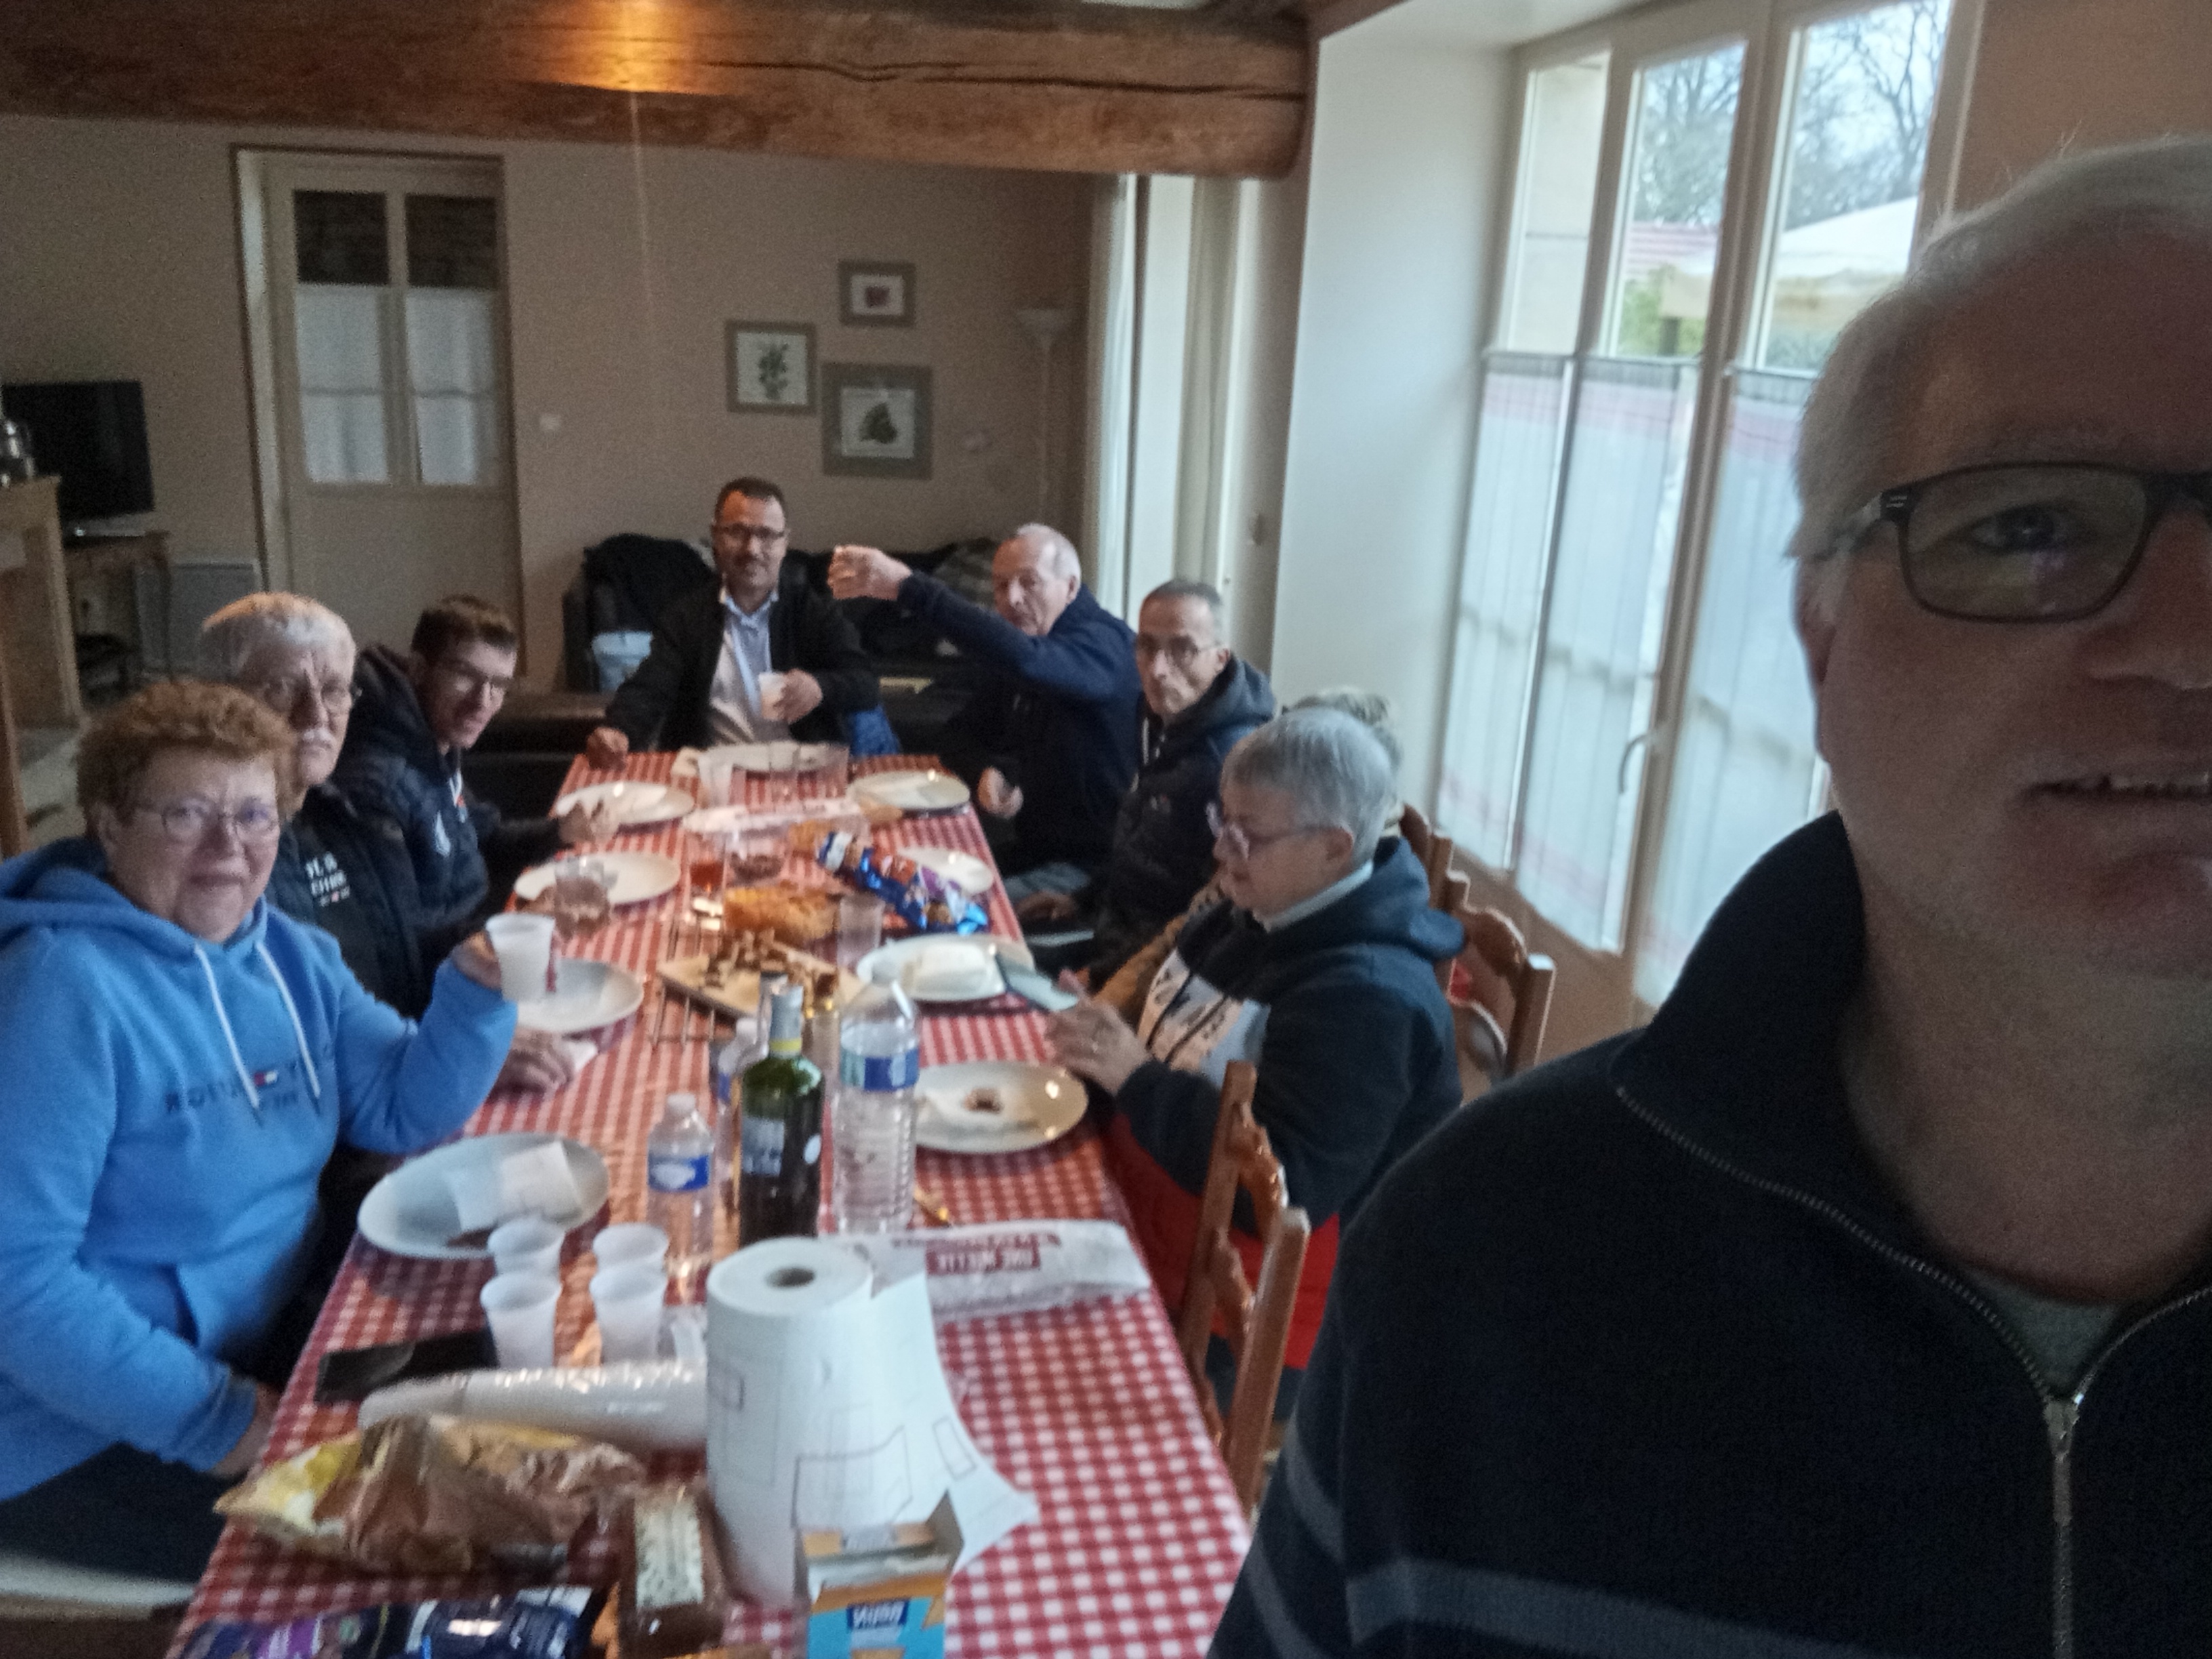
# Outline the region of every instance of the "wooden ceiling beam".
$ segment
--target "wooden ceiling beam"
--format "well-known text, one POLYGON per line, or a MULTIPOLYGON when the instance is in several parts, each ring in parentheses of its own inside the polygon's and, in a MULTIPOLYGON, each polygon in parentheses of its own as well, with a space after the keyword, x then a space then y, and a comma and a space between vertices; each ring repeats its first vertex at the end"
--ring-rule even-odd
POLYGON ((688 145, 821 156, 1072 171, 1280 176, 1294 163, 1305 117, 1310 70, 1305 32, 1294 23, 1042 0, 0 0, 0 111, 529 138, 688 145))

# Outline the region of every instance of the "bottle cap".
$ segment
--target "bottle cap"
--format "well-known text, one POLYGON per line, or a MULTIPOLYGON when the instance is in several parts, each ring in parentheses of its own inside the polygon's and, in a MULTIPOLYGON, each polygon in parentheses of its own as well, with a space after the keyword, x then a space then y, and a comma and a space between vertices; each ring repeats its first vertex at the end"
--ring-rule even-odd
POLYGON ((665 1109, 667 1114, 673 1115, 696 1110, 697 1098, 696 1093, 690 1091, 677 1091, 670 1093, 666 1097, 665 1109))

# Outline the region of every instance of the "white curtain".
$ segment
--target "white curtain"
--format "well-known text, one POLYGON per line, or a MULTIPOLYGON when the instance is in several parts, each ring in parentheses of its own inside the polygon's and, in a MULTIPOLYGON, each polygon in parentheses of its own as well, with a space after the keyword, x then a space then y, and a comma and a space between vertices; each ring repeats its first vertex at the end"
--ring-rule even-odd
POLYGON ((303 452, 308 479, 316 483, 383 483, 388 478, 382 342, 381 289, 342 286, 301 285, 295 295, 295 349, 300 379, 303 452))
POLYGON ((1636 764, 1628 746, 1649 725, 1698 380, 1695 361, 1590 359, 1584 367, 1573 424, 1547 619, 1540 654, 1517 885, 1531 904, 1581 942, 1600 950, 1619 950, 1634 835, 1636 764))
POLYGON ((1439 828, 1472 854, 1500 871, 1511 864, 1514 811, 1518 787, 1568 360, 1559 356, 1495 353, 1486 364, 1462 571, 1437 805, 1439 828))
POLYGON ((407 342, 410 392, 413 398, 419 477, 424 483, 470 485, 495 483, 499 477, 500 432, 494 292, 472 289, 411 289, 406 295, 407 342))
POLYGON ((1635 992, 1655 1005, 1670 990, 1692 944, 1731 887, 1765 849, 1817 811, 1826 787, 1825 770, 1814 748, 1814 708, 1791 619, 1793 568, 1783 552, 1799 518, 1790 467, 1810 374, 1744 372, 1735 378, 1656 883, 1638 943, 1635 992))

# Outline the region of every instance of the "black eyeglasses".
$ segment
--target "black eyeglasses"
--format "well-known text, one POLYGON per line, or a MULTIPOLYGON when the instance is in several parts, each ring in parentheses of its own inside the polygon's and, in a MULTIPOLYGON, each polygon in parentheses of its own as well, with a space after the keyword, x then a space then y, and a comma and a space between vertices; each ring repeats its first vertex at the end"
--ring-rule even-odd
POLYGON ((1935 614, 1965 620, 2058 623, 2085 619, 2107 606, 2130 580, 2157 524, 2184 497, 2212 518, 2212 472, 2168 473, 2091 463, 1990 465, 1954 471, 1885 490, 1849 520, 1837 538, 1835 552, 1849 553, 1877 523, 1896 526, 1904 583, 1915 602, 1935 614))
POLYGON ((710 526, 710 537, 716 544, 735 547, 755 546, 769 549, 787 536, 787 529, 719 523, 710 526))

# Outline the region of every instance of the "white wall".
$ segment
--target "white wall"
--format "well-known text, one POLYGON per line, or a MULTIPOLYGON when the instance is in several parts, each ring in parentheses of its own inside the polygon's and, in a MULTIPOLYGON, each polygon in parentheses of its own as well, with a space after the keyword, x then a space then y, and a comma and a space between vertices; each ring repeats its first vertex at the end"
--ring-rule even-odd
MULTIPOLYGON (((1020 306, 1085 303, 1091 181, 1078 176, 811 161, 707 151, 531 143, 500 144, 136 123, 0 117, 0 378, 127 378, 144 382, 159 523, 181 555, 252 556, 258 549, 231 154, 234 144, 496 155, 503 161, 526 672, 545 684, 559 660, 559 597, 584 546, 617 530, 694 535, 708 522, 714 487, 740 470, 770 475, 788 488, 796 542, 812 548, 849 538, 910 548, 1007 528, 1036 514, 1037 351, 1013 315, 1020 306), (813 321, 824 360, 928 364, 935 373, 935 477, 927 483, 823 477, 814 418, 728 412, 721 354, 729 319, 813 321), (864 257, 916 263, 919 321, 913 330, 842 329, 836 324, 836 263, 864 257)), ((1082 400, 1077 374, 1057 374, 1052 515, 1071 520, 1081 498, 1082 400)))
POLYGON ((1325 40, 1321 47, 1271 649, 1273 679, 1286 700, 1330 684, 1352 683, 1388 694, 1399 707, 1407 798, 1425 804, 1431 798, 1469 475, 1489 246, 1505 158, 1510 92, 1504 52, 1437 42, 1376 40, 1364 24, 1325 40))

